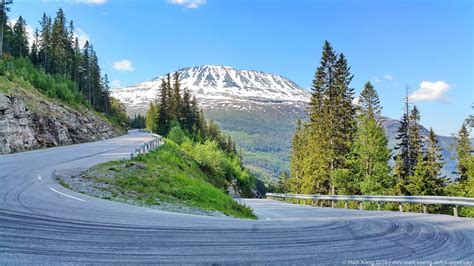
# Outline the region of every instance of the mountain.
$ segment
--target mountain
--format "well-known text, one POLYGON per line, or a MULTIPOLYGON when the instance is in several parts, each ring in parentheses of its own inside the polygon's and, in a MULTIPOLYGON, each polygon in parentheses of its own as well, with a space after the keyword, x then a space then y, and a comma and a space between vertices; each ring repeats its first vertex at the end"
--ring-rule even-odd
MULTIPOLYGON (((281 104, 288 104, 298 106, 308 101, 310 94, 293 82, 286 78, 278 75, 274 75, 259 71, 247 70, 239 70, 225 66, 205 65, 198 67, 190 67, 177 70, 179 76, 179 80, 183 88, 188 88, 191 93, 195 95, 204 109, 218 109, 223 107, 231 109, 244 110, 250 110, 254 108, 258 105, 269 106, 281 104)), ((147 107, 150 101, 155 99, 160 87, 163 78, 167 75, 129 87, 112 90, 112 96, 117 98, 124 102, 131 113, 136 112, 143 112, 147 107)))
MULTIPOLYGON (((244 154, 244 161, 249 168, 256 173, 265 181, 271 180, 282 171, 288 169, 291 149, 291 140, 295 130, 295 124, 297 119, 307 120, 306 110, 311 94, 287 78, 259 71, 247 70, 238 70, 227 66, 204 65, 204 66, 184 68, 177 71, 183 88, 188 88, 196 97, 208 117, 218 122, 223 130, 233 137, 244 154)), ((126 104, 129 113, 145 113, 150 102, 156 98, 164 75, 155 79, 132 86, 112 90, 112 96, 119 99, 126 104)), ((443 173, 450 176, 456 165, 452 146, 455 140, 451 137, 438 136, 440 144, 443 149, 443 156, 446 162, 443 173)), ((380 117, 389 137, 390 148, 394 148, 399 121, 391 118, 380 117)), ((422 128, 422 133, 426 136, 429 130, 422 128)))

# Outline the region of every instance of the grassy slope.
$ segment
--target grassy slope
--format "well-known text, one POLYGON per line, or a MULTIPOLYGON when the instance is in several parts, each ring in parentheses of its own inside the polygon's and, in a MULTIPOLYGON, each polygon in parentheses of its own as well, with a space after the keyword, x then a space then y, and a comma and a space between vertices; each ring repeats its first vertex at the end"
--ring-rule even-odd
POLYGON ((257 218, 250 209, 237 203, 223 190, 211 184, 218 184, 222 180, 211 180, 199 167, 196 161, 187 155, 180 147, 173 143, 166 143, 157 150, 127 161, 116 161, 100 164, 90 169, 84 177, 101 183, 112 184, 111 189, 113 189, 112 195, 120 195, 140 201, 148 205, 155 205, 160 204, 155 199, 171 203, 178 203, 204 210, 221 212, 227 215, 242 218, 257 218))

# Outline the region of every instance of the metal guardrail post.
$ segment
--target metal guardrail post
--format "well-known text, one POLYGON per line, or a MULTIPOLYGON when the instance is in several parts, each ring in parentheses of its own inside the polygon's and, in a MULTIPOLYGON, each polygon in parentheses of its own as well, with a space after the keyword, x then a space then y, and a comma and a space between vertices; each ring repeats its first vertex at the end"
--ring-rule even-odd
POLYGON ((344 206, 345 209, 348 209, 348 202, 346 199, 344 206))
POLYGON ((381 211, 381 203, 379 202, 377 202, 377 210, 380 211, 381 211))
POLYGON ((363 210, 363 203, 361 200, 359 203, 359 210, 363 210))
POLYGON ((427 206, 428 205, 424 204, 422 205, 423 213, 426 214, 428 213, 427 206))
POLYGON ((399 202, 399 211, 402 212, 403 212, 403 206, 401 202, 399 202))
POLYGON ((456 204, 453 208, 453 215, 456 217, 458 217, 458 207, 456 204))

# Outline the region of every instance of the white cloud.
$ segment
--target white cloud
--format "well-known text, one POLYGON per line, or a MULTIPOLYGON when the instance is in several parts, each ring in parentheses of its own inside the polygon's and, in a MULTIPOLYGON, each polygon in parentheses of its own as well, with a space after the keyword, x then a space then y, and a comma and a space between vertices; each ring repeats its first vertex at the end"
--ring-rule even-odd
POLYGON ((113 63, 113 68, 118 71, 127 71, 131 72, 135 70, 133 66, 131 61, 124 59, 113 63))
POLYGON ((393 80, 393 76, 389 74, 387 74, 383 76, 384 79, 389 81, 393 80))
POLYGON ((112 80, 111 84, 111 88, 117 88, 122 87, 122 85, 120 81, 121 80, 112 80))
POLYGON ((420 84, 420 88, 413 92, 409 97, 409 101, 434 101, 447 102, 448 100, 445 94, 448 92, 451 87, 451 85, 444 81, 438 81, 434 82, 426 81, 422 81, 420 84))
POLYGON ((206 0, 168 0, 169 3, 182 6, 189 9, 193 9, 197 8, 202 5, 206 4, 206 0))

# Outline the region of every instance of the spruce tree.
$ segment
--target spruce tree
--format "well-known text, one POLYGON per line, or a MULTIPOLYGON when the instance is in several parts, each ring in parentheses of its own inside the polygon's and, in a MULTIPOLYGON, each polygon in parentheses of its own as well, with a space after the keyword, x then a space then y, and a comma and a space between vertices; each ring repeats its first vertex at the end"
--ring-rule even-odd
POLYGON ((465 183, 468 178, 468 166, 470 161, 471 149, 471 143, 469 137, 469 132, 467 128, 467 124, 463 123, 460 129, 456 138, 456 144, 457 164, 457 168, 459 176, 458 182, 465 183))
POLYGON ((420 113, 417 107, 414 105, 411 111, 410 116, 409 122, 410 120, 409 137, 410 144, 409 163, 408 173, 410 176, 413 172, 413 169, 417 163, 418 157, 423 148, 420 129, 421 131, 420 120, 420 113))
POLYGON ((411 161, 411 150, 410 143, 411 145, 410 134, 411 123, 410 120, 410 112, 408 100, 408 95, 405 99, 405 110, 403 115, 401 119, 396 138, 397 142, 395 146, 397 153, 394 158, 395 160, 394 174, 396 178, 397 182, 396 186, 397 190, 400 195, 404 195, 406 191, 405 190, 405 185, 406 185, 408 176, 410 176, 412 172, 411 161))
POLYGON ((179 121, 179 115, 181 111, 181 94, 179 80, 179 75, 176 71, 173 75, 173 90, 172 95, 170 101, 170 107, 171 115, 174 119, 178 119, 179 121))
POLYGON ((29 55, 29 47, 28 38, 26 30, 26 23, 24 19, 23 19, 21 15, 16 22, 13 28, 13 56, 16 57, 28 57, 29 55))
POLYGON ((358 103, 362 109, 364 111, 370 114, 380 115, 382 107, 381 106, 379 97, 373 85, 368 81, 364 86, 359 98, 358 103))
POLYGON ((5 32, 4 32, 7 25, 8 18, 7 17, 7 12, 10 11, 10 7, 9 6, 11 3, 7 1, 1 1, 0 4, 0 26, 1 24, 0 31, 0 57, 4 56, 3 55, 4 47, 3 49, 4 38, 5 32))
POLYGON ((361 106, 363 111, 358 118, 358 125, 356 137, 353 148, 355 172, 356 176, 360 176, 360 191, 364 194, 382 194, 386 193, 388 189, 394 186, 394 182, 389 174, 390 170, 389 166, 390 154, 388 147, 388 139, 385 133, 384 127, 375 119, 375 114, 380 112, 380 101, 377 93, 374 88, 370 83, 366 83, 361 98, 363 99, 361 106))
POLYGON ((31 48, 30 57, 31 62, 36 66, 39 66, 40 62, 39 57, 39 32, 37 28, 35 30, 33 43, 31 48))
MULTIPOLYGON (((293 137, 292 144, 292 150, 290 167, 291 173, 291 178, 289 184, 289 191, 296 193, 302 193, 302 184, 305 177, 304 172, 304 167, 305 151, 308 147, 305 147, 305 139, 302 122, 298 118, 296 126, 296 131, 293 137)), ((314 186, 310 186, 311 190, 314 186)))
POLYGON ((168 94, 169 92, 167 81, 163 79, 161 85, 160 93, 159 98, 158 112, 156 124, 157 128, 157 133, 163 136, 167 135, 170 129, 171 122, 170 118, 169 101, 170 95, 168 94))
POLYGON ((156 121, 157 117, 157 110, 154 103, 152 102, 150 102, 149 107, 146 114, 145 119, 145 129, 153 133, 156 133, 157 131, 156 121))

